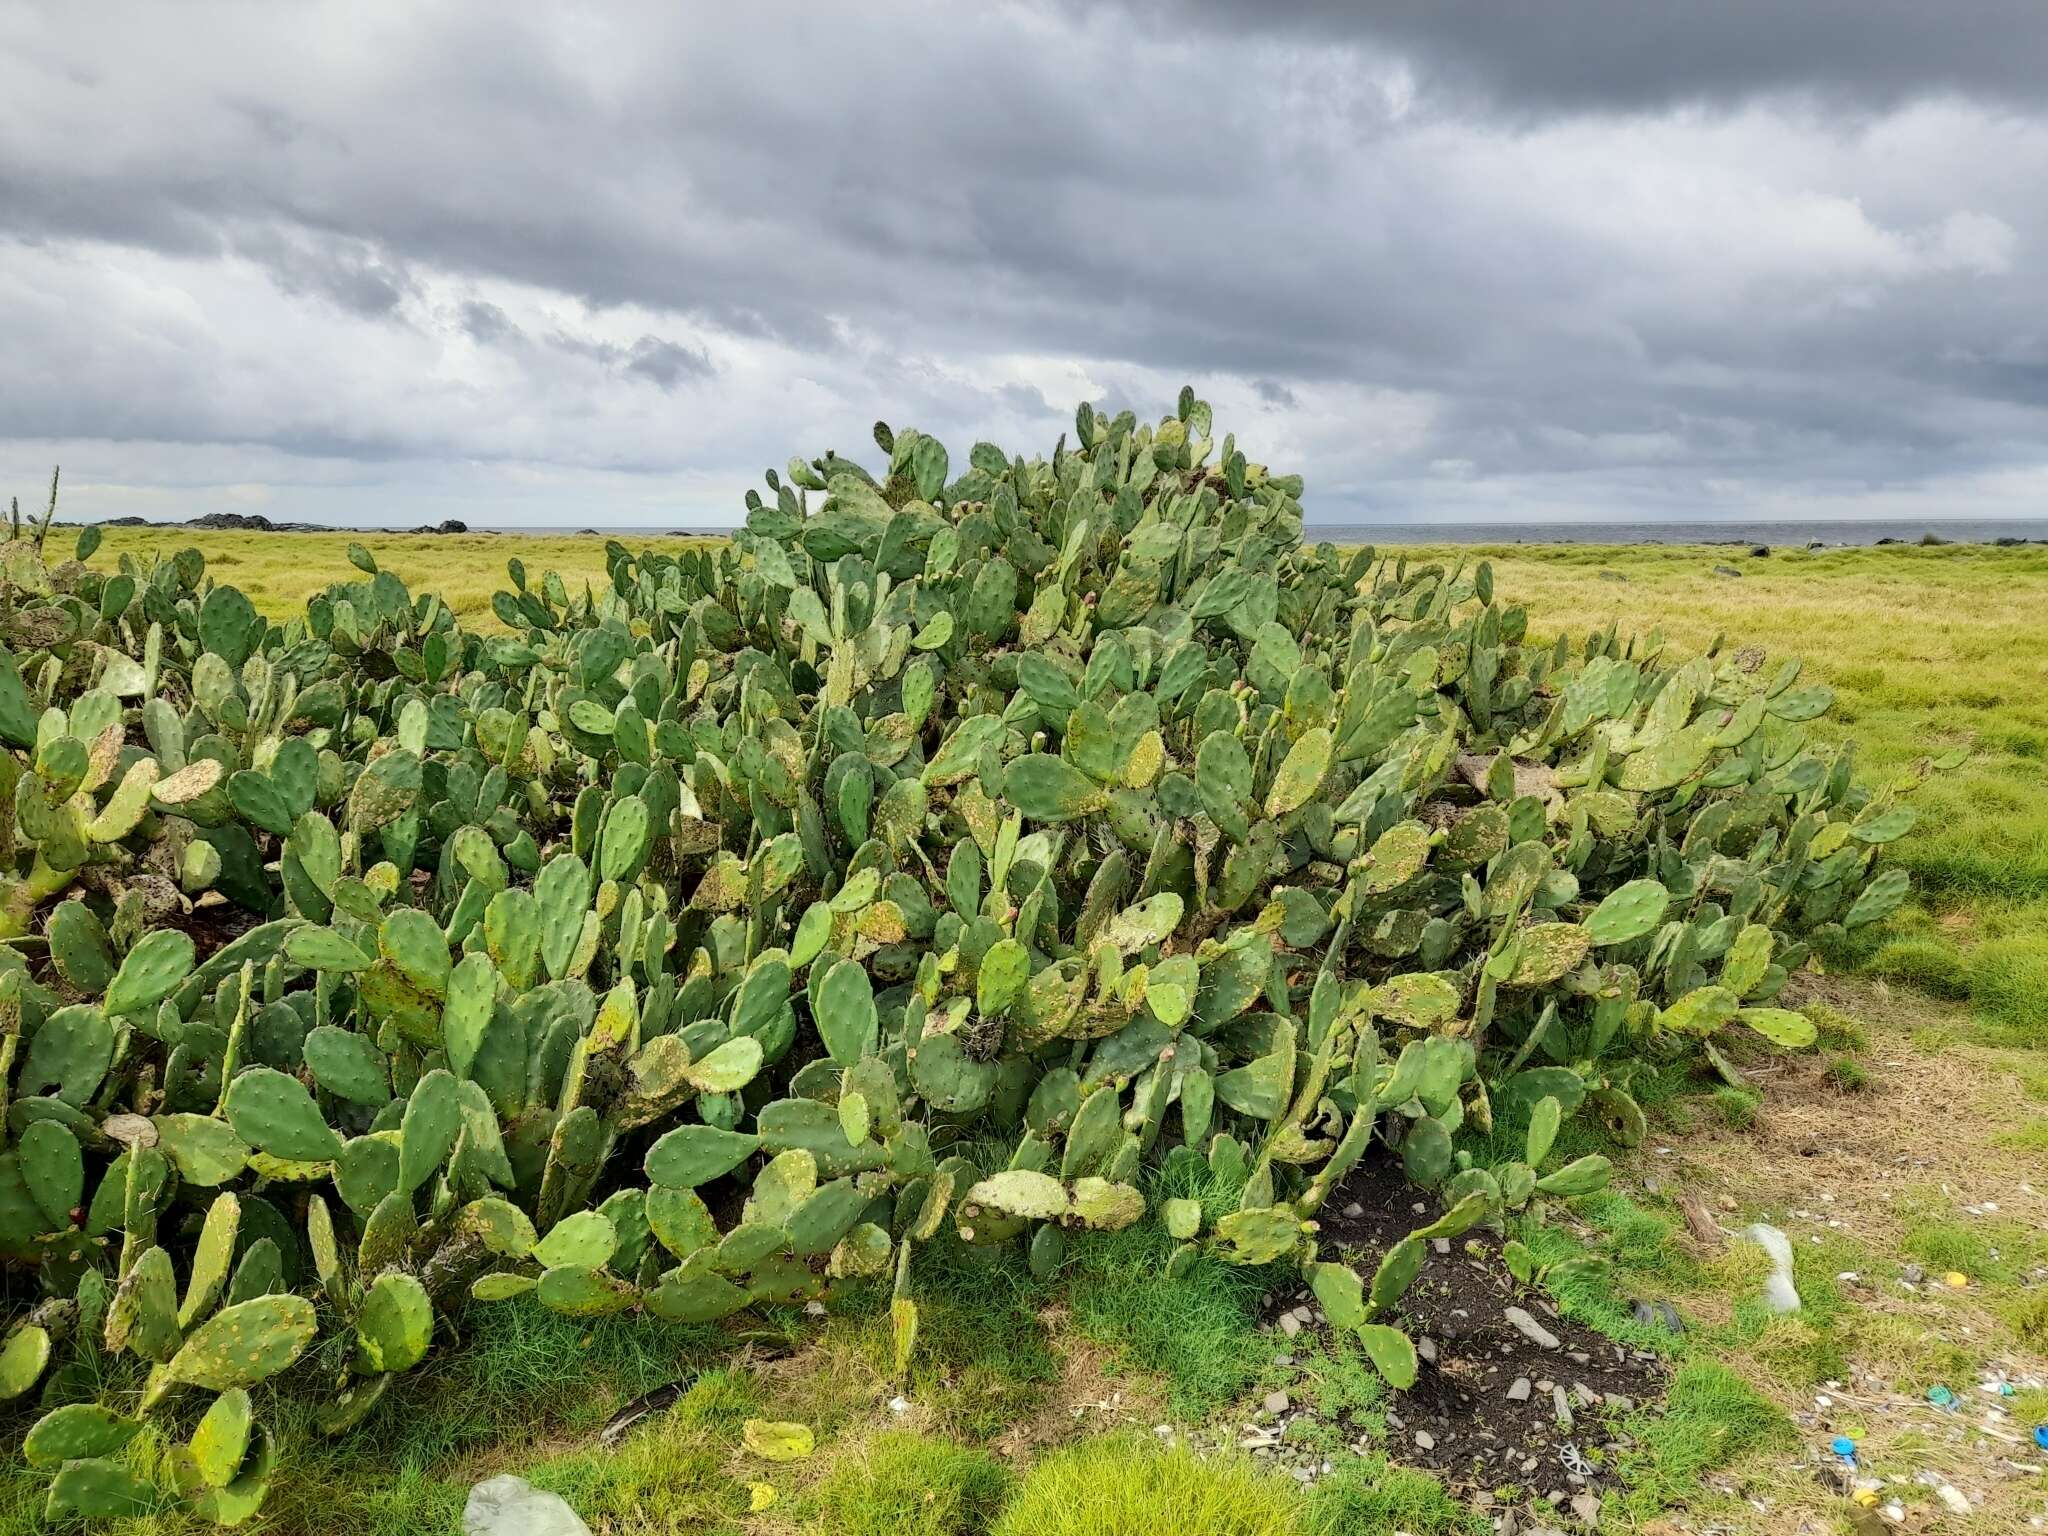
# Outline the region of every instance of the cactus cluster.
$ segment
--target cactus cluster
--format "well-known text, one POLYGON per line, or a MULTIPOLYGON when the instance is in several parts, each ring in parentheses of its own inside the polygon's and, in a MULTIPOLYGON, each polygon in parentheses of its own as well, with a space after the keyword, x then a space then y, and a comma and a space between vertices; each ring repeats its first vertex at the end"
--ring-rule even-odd
POLYGON ((1772 1000, 1824 931, 1886 916, 1905 880, 1872 864, 1912 815, 1807 735, 1829 692, 1720 649, 1682 663, 1613 631, 1537 645, 1484 566, 1448 568, 1303 543, 1300 481, 1250 462, 1187 391, 1159 423, 1082 410, 1052 457, 1026 461, 980 443, 958 476, 935 438, 876 426, 880 473, 832 453, 770 474, 729 543, 676 556, 608 546, 609 585, 577 592, 512 560, 485 634, 352 549, 356 572, 275 625, 191 552, 108 576, 23 538, 0 547, 0 936, 0 1260, 44 1294, 0 1339, 0 1399, 40 1402, 25 1454, 53 1471, 52 1512, 112 1516, 181 1501, 230 1526, 255 1511, 276 1462, 248 1389, 288 1369, 324 1382, 330 1431, 358 1424, 469 1304, 700 1324, 870 1280, 891 1286, 899 1363, 916 1346, 916 1253, 939 1242, 1055 1275, 1086 1233, 1159 1222, 1174 1265, 1284 1266, 1401 1386, 1417 1367, 1397 1318, 1426 1243, 1600 1187, 1604 1157, 1546 1168, 1562 1118, 1588 1106, 1624 1145, 1643 1134, 1631 1074, 1682 1051, 1733 1074, 1715 1039, 1733 1028, 1796 1047, 1812 1029, 1772 1000), (1391 1157, 1446 1210, 1362 1270, 1318 1245, 1317 1211, 1365 1156, 1391 1157), (176 1449, 143 1470, 120 1454, 147 1416, 176 1449), (1468 1129, 1520 1131, 1520 1160, 1478 1162, 1468 1129))

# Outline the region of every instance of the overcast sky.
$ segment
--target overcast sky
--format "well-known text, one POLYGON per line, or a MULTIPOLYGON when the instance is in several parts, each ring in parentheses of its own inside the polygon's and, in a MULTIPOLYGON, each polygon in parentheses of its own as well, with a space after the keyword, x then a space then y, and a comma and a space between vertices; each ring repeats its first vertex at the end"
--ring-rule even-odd
POLYGON ((832 448, 871 455, 875 417, 938 433, 961 463, 975 439, 1046 451, 1083 399, 1156 417, 1191 380, 1253 456, 1306 475, 1311 518, 1332 521, 2048 515, 2048 7, 2039 0, 1627 0, 962 4, 248 4, 0 4, 0 489, 35 501, 61 459, 71 515, 181 518, 219 509, 356 524, 729 525, 764 467, 832 448))

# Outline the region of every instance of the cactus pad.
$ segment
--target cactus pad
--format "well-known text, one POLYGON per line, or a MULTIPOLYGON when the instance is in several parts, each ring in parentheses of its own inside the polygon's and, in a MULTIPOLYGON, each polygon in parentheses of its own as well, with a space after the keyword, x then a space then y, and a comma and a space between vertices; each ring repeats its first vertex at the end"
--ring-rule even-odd
POLYGON ((252 1146, 271 1155, 294 1161, 329 1161, 341 1155, 341 1143, 300 1081, 272 1068, 254 1067, 236 1077, 224 1101, 228 1121, 237 1133, 252 1146))

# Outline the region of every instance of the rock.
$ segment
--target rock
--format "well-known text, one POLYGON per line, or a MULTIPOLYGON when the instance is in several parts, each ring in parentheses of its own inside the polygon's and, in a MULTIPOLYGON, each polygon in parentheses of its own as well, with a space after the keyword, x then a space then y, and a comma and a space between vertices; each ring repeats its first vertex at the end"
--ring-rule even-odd
POLYGON ((462 1522, 463 1536, 591 1536, 589 1528, 560 1496, 537 1489, 517 1475, 502 1474, 473 1486, 465 1505, 462 1522))
POLYGON ((1590 1408, 1599 1405, 1602 1401, 1601 1396, 1583 1383, 1574 1383, 1571 1390, 1573 1396, 1581 1406, 1590 1408))
POLYGON ((1588 1525, 1597 1528, 1599 1524, 1602 1502, 1599 1496, 1590 1492, 1581 1492, 1574 1495, 1570 1501, 1573 1512, 1577 1517, 1588 1525))
POLYGON ((230 531, 275 531, 275 526, 270 519, 260 514, 244 514, 225 512, 213 512, 191 519, 185 526, 195 529, 230 531))
POLYGON ((1439 1237, 1431 1239, 1432 1251, 1439 1255, 1448 1255, 1451 1251, 1451 1244, 1448 1238, 1439 1237))
POLYGON ((1668 1300, 1661 1300, 1653 1304, 1638 1299, 1633 1305, 1633 1315, 1636 1321, 1647 1326, 1661 1326, 1674 1335, 1682 1334, 1684 1325, 1675 1308, 1668 1300))
POLYGON ((1509 1306, 1503 1313, 1505 1320, 1527 1339, 1541 1348, 1552 1350, 1560 1348, 1560 1339, 1543 1326, 1526 1310, 1518 1306, 1509 1306))
POLYGON ((1292 1311, 1279 1317, 1279 1326, 1284 1334, 1290 1338, 1296 1336, 1301 1330, 1302 1324, 1292 1311))
POLYGON ((1952 1485, 1944 1483, 1937 1486, 1936 1495, 1951 1512, 1966 1516, 1972 1513, 1972 1505, 1966 1496, 1952 1485))
POLYGON ((1361 1202, 1354 1201, 1345 1206, 1341 1214, 1348 1219, 1358 1219, 1364 1215, 1364 1208, 1361 1202))
POLYGON ((1634 1412, 1635 1404, 1631 1398, 1620 1394, 1608 1393, 1604 1395, 1604 1402, 1609 1409, 1615 1412, 1624 1414, 1634 1412))
POLYGON ((1265 1411, 1276 1416, 1286 1412, 1290 1405, 1289 1395, 1284 1391, 1275 1391, 1266 1395, 1262 1405, 1265 1411))
POLYGON ((148 519, 133 515, 101 520, 100 527, 146 527, 153 526, 148 519))
POLYGON ((465 534, 469 531, 465 522, 457 519, 447 519, 440 524, 433 531, 442 534, 465 534))
POLYGON ((1426 1451, 1434 1449, 1436 1443, 1434 1437, 1426 1431, 1417 1431, 1414 1436, 1414 1442, 1417 1448, 1426 1451))
POLYGON ((1768 545, 1758 545, 1752 547, 1749 552, 1752 558, 1768 557, 1772 553, 1768 545))
POLYGON ((1551 1395, 1555 1421, 1562 1429, 1569 1430, 1575 1425, 1575 1418, 1566 1393, 1563 1387, 1554 1385, 1551 1389, 1551 1395))
POLYGON ((1739 569, 1724 565, 1715 565, 1712 569, 1712 573, 1722 577, 1740 579, 1743 574, 1739 569))
POLYGON ((1526 1401, 1530 1398, 1532 1390, 1532 1383, 1528 1377, 1518 1377, 1511 1385, 1506 1394, 1509 1401, 1526 1401))
POLYGON ((2007 548, 2023 546, 2029 542, 2026 538, 2008 535, 1995 538, 1992 542, 1994 547, 2007 548))
POLYGON ((211 531, 276 532, 304 532, 327 531, 314 524, 292 522, 278 523, 260 514, 246 514, 227 512, 213 512, 190 520, 181 526, 188 528, 211 531))
POLYGON ((1416 1353, 1421 1360, 1434 1364, 1438 1358, 1438 1346, 1433 1338, 1423 1334, 1415 1342, 1416 1353))

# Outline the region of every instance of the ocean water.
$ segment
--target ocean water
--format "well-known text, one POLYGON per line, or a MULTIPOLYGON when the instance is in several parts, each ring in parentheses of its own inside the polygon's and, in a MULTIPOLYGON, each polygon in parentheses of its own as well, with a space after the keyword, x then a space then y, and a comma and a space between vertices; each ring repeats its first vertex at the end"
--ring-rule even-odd
POLYGON ((1778 548, 1802 548, 1815 541, 1832 546, 1868 546, 1885 539, 1918 544, 1926 534, 1953 543, 1990 543, 2000 538, 2048 540, 2048 519, 1984 519, 1976 520, 1869 520, 1645 522, 1635 523, 1497 523, 1307 524, 1307 538, 1342 544, 1472 544, 1562 543, 1621 545, 1646 543, 1767 545, 1778 548))

